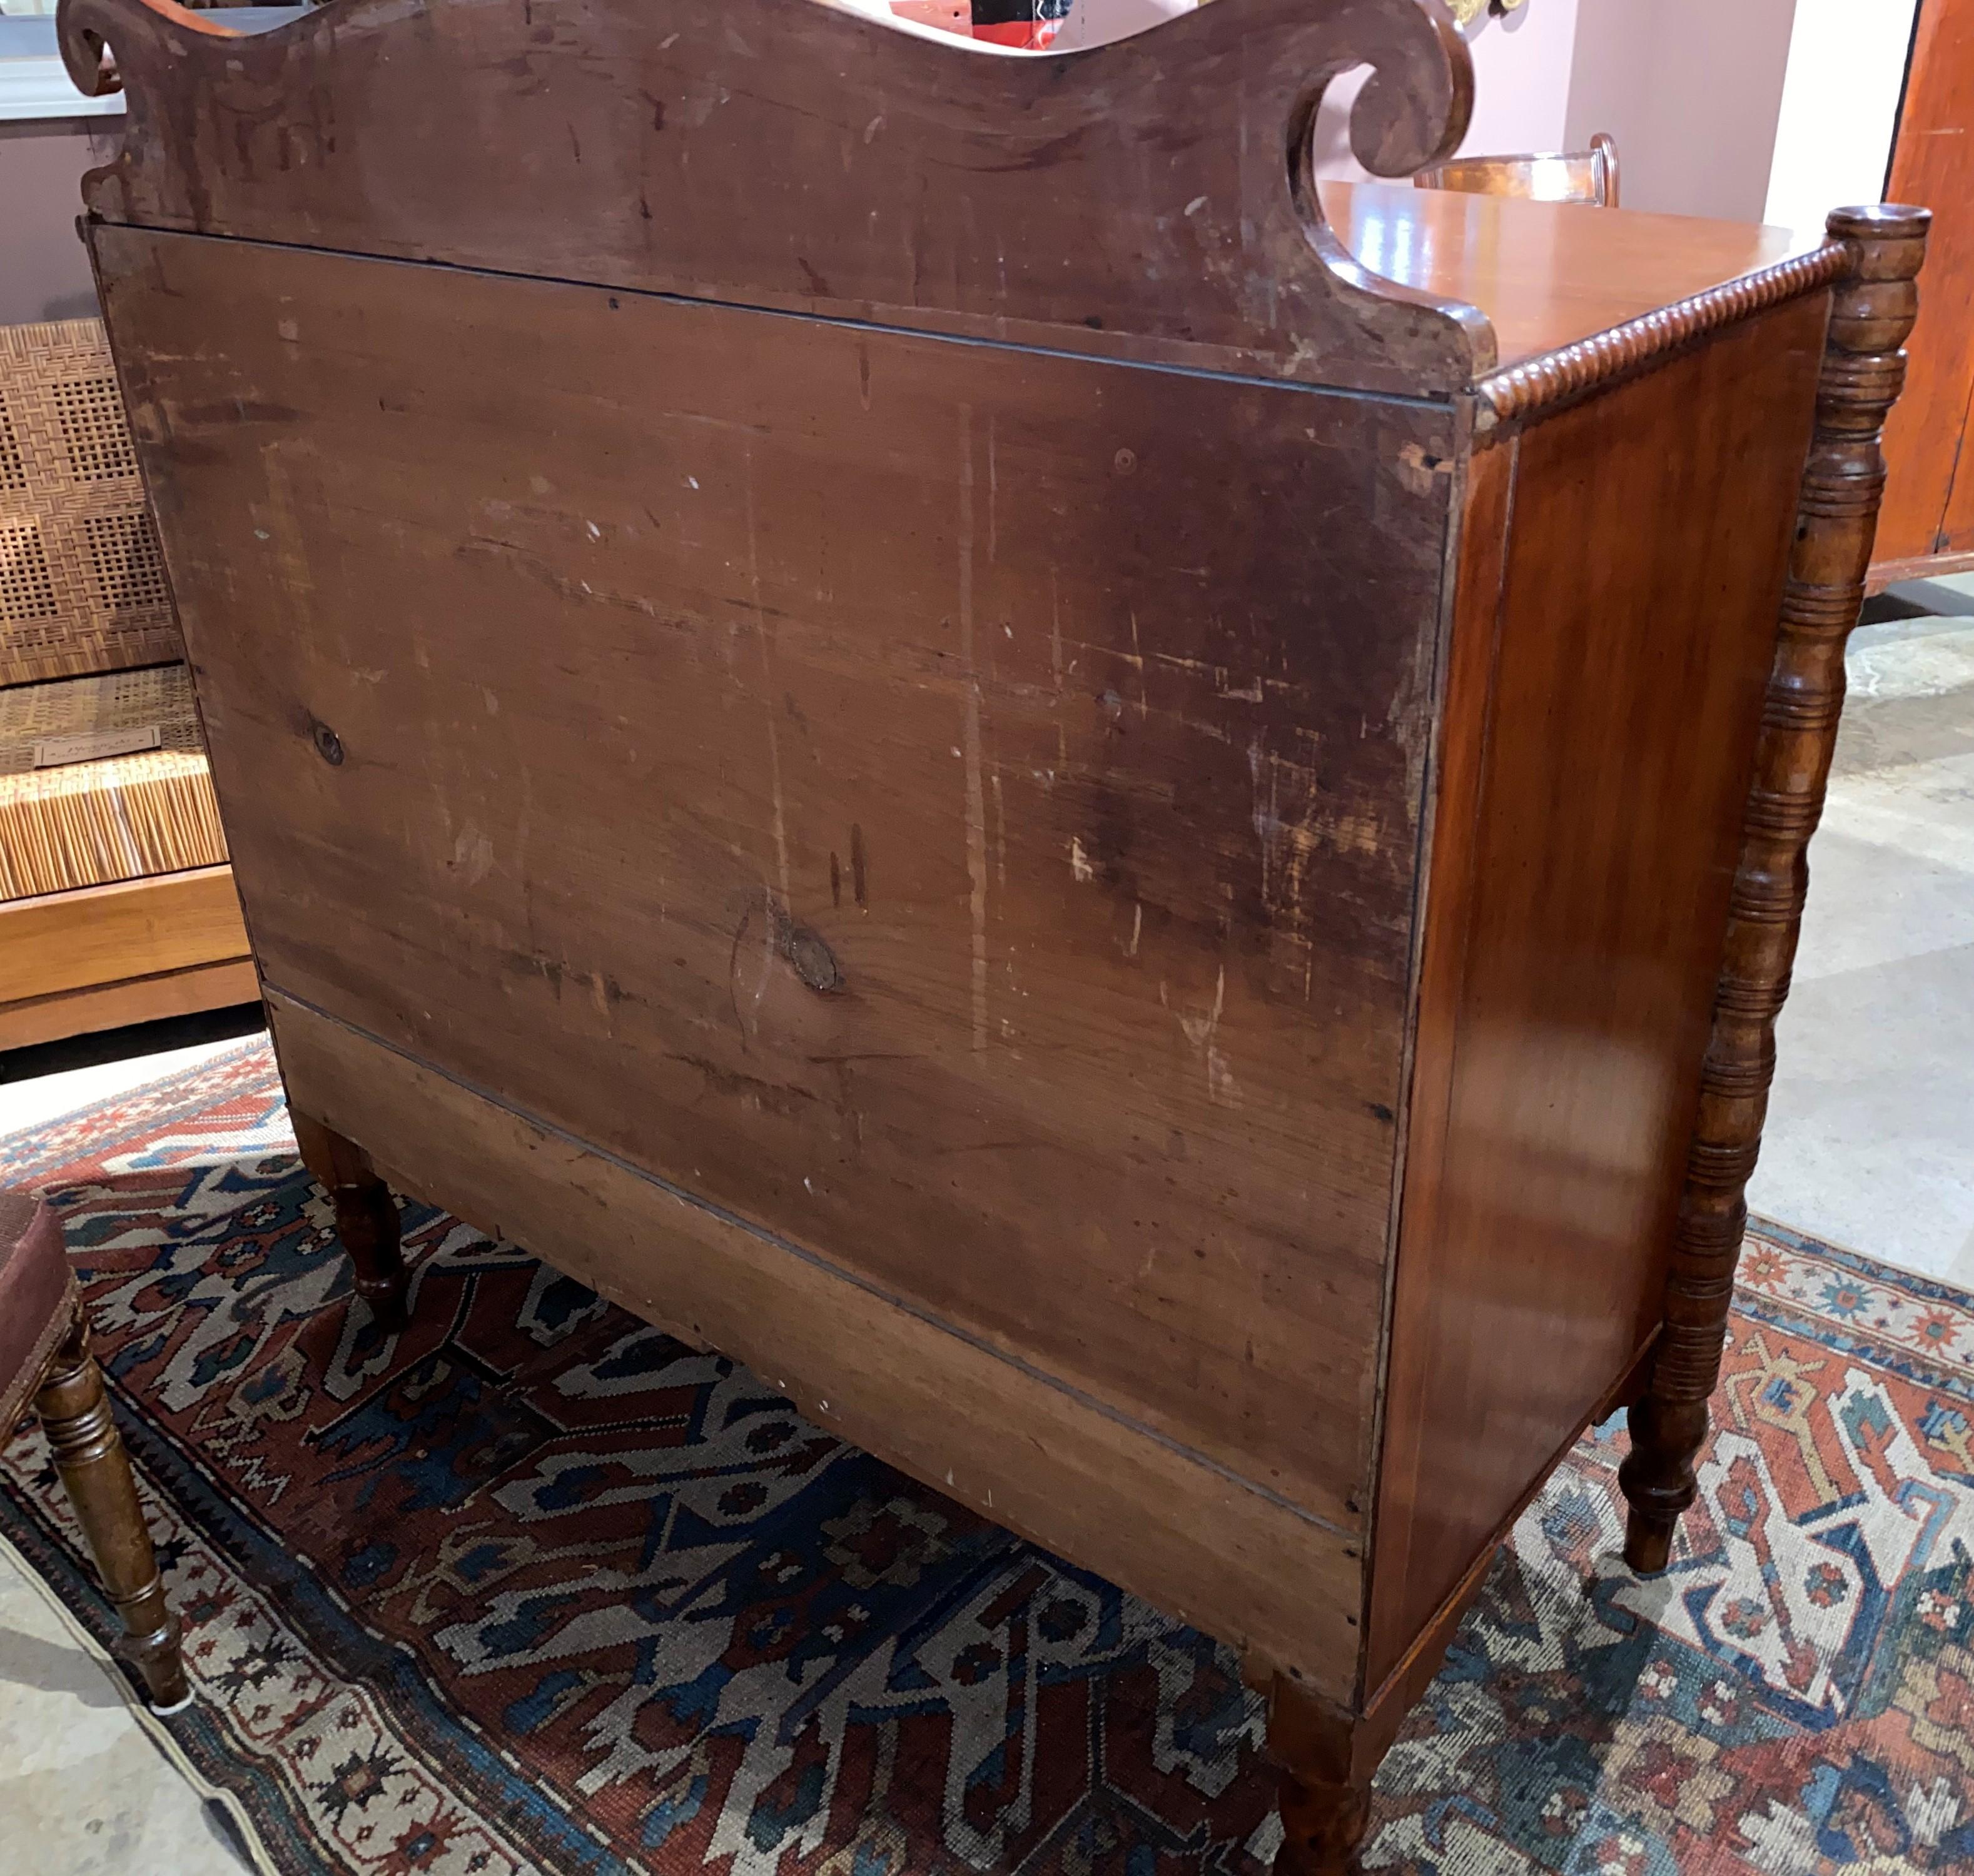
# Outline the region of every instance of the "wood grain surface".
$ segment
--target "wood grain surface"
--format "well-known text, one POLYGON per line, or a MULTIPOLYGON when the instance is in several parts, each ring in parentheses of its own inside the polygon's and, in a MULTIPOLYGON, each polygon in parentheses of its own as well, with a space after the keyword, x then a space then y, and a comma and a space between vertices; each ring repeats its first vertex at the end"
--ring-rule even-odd
POLYGON ((1352 119, 1358 155, 1374 172, 1405 175, 1457 142, 1469 110, 1467 54, 1436 0, 1225 0, 1113 45, 1039 59, 998 56, 817 5, 736 0, 712 15, 684 0, 545 0, 494 12, 441 0, 407 22, 395 0, 354 0, 268 34, 231 35, 220 16, 153 0, 64 0, 63 48, 86 90, 107 39, 131 98, 125 152, 87 185, 90 210, 107 220, 483 267, 1342 385, 1444 394, 1816 248, 1821 233, 1372 185, 1315 182, 1307 172, 1306 123, 1330 76, 1369 61, 1376 69, 1352 119))
POLYGON ((1829 311, 1827 293, 1779 308, 1641 379, 1533 427, 1516 441, 1511 489, 1498 489, 1483 457, 1469 507, 1435 837, 1376 1538, 1369 1675, 1379 1681, 1652 1332, 1697 1102, 1733 875, 1829 311), (1490 539, 1507 518, 1505 556, 1492 618, 1490 539))
POLYGON ((617 1157, 597 1152, 275 993, 268 1000, 284 1072, 294 1103, 370 1148, 392 1182, 526 1246, 635 1314, 699 1346, 712 1346, 746 1360, 814 1420, 1012 1528, 1029 1534, 1185 1619, 1198 1621, 1333 1700, 1346 1698, 1359 1648, 1360 1546, 1030 1370, 1005 1361, 910 1308, 660 1184, 617 1157))
POLYGON ((8 1000, 43 997, 198 966, 244 961, 249 950, 231 868, 221 866, 0 903, 0 943, 5 949, 8 1000))
POLYGON ((1787 998, 1810 875, 1806 850, 1819 820, 1845 691, 1845 643, 1859 619, 1886 471, 1881 446, 1884 421, 1900 393, 1931 216, 1926 208, 1887 204, 1833 211, 1828 227, 1853 257, 1851 273, 1832 295, 1808 450, 1726 917, 1721 960, 1665 1279, 1663 1323, 1647 1388, 1628 1415, 1631 1445, 1618 1475, 1630 1507, 1624 1558, 1635 1573, 1653 1575, 1667 1568, 1677 1520, 1698 1495, 1696 1468, 1719 1375, 1747 1216, 1745 1187, 1757 1161, 1776 1056, 1776 1023, 1787 998))
POLYGON ((1324 182, 1320 188, 1328 221, 1337 239, 1369 270, 1431 295, 1473 304, 1486 313, 1495 333, 1500 371, 1528 363, 1674 304, 1822 248, 1824 234, 1706 219, 1371 184, 1324 182))
POLYGON ((1362 1521, 1399 1113, 1419 821, 1454 437, 1443 408, 1129 368, 507 278, 103 228, 97 255, 212 739, 215 778, 267 981, 878 1283, 1345 1529, 1362 1521))
MULTIPOLYGON (((1889 201, 1923 205, 1933 211, 1924 290, 1910 343, 1906 388, 1885 424, 1884 449, 1889 473, 1876 534, 1875 559, 1888 563, 1974 552, 1974 466, 1966 461, 1966 431, 1974 397, 1974 8, 1963 0, 1928 0, 1919 8, 1886 195, 1889 201)), ((1898 577, 1914 578, 1958 569, 1946 565, 1897 568, 1898 577)))
POLYGON ((516 6, 349 0, 261 35, 231 36, 218 16, 152 0, 64 0, 60 33, 72 74, 90 90, 107 40, 130 98, 124 152, 88 183, 88 207, 104 219, 612 284, 1352 385, 1448 391, 1493 364, 1492 339, 1478 315, 1365 278, 1328 234, 1308 172, 1309 129, 1325 84, 1343 70, 1373 67, 1351 115, 1353 149, 1374 173, 1402 176, 1458 144, 1471 103, 1467 47, 1436 0, 1221 0, 1147 34, 1042 59, 992 54, 945 35, 916 36, 841 11, 781 0, 530 0, 516 6))
POLYGON ((195 966, 28 999, 0 1003, 0 1052, 67 1038, 256 1002, 260 995, 257 977, 251 958, 244 955, 234 961, 195 966))
MULTIPOLYGON (((392 1182, 517 1241, 654 1323, 746 1360, 821 1423, 1235 1645, 1270 1693, 1289 1871, 1332 1875, 1355 1857, 1373 1766, 1506 1526, 1587 1415, 1633 1393, 1650 1348, 1658 1498, 1678 1482, 1704 1282, 1665 1282, 1831 300, 1910 317, 1909 278, 1848 225, 1835 242, 1600 209, 1314 183, 1309 128, 1330 78, 1371 64, 1351 122, 1359 157, 1403 174, 1458 142, 1471 73, 1440 0, 1223 0, 1143 37, 1069 57, 998 58, 786 0, 349 1, 251 38, 162 0, 63 0, 63 51, 87 89, 110 51, 131 92, 125 152, 87 182, 87 237, 173 579, 290 1099, 376 1305, 398 1306, 392 1182)), ((1740 1165, 1702 1126, 1695 1165, 1740 1165)), ((1805 516, 1858 507, 1817 483, 1805 516)))

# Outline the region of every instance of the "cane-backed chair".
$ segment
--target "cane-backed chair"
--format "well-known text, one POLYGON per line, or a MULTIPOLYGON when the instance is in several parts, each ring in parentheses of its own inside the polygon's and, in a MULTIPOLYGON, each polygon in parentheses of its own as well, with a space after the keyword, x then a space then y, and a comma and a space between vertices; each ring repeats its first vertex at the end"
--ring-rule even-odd
POLYGON ((1541 153, 1461 158, 1420 169, 1412 178, 1416 187, 1562 203, 1579 203, 1615 208, 1619 205, 1619 163, 1616 143, 1609 134, 1600 132, 1592 136, 1590 149, 1581 152, 1541 153))

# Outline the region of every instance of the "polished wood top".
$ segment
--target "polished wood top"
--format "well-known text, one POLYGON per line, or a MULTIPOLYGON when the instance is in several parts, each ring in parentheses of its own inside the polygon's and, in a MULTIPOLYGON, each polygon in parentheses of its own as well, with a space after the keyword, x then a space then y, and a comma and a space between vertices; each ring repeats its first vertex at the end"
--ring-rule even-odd
POLYGON ((1477 306, 1494 324, 1501 369, 1540 356, 1696 294, 1825 245, 1821 229, 1800 236, 1786 229, 1698 218, 1382 185, 1324 181, 1320 187, 1325 214, 1337 237, 1367 269, 1408 286, 1477 306))

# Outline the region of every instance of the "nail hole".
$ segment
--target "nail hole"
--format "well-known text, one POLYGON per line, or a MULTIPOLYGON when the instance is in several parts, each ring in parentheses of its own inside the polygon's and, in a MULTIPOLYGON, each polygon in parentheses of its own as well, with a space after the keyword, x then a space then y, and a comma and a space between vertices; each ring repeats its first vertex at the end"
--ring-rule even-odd
POLYGON ((345 758, 344 748, 337 734, 326 724, 317 722, 313 727, 312 738, 316 751, 325 761, 333 766, 342 765, 345 758))

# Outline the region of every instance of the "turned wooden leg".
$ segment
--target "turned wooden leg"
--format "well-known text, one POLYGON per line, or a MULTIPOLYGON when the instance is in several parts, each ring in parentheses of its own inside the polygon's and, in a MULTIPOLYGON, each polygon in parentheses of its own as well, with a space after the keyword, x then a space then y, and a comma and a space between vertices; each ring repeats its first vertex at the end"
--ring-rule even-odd
POLYGON ((320 1123, 297 1114, 290 1115, 303 1161, 330 1194, 339 1235, 352 1266, 354 1287, 385 1330, 402 1330, 408 1323, 406 1269, 402 1255, 399 1220, 395 1201, 361 1148, 320 1123))
MULTIPOLYGON (((1694 1464, 1709 1427, 1707 1403, 1648 1396, 1632 1406, 1627 1416, 1632 1450, 1621 1468, 1620 1481, 1629 1504, 1624 1556, 1628 1566, 1638 1574, 1655 1574, 1667 1568, 1677 1519, 1697 1495, 1694 1464)), ((1725 1310, 1710 1364, 1717 1377, 1725 1331, 1725 1310)))
POLYGON ((1629 1413, 1633 1448, 1619 1475, 1631 1507, 1625 1555, 1634 1570, 1651 1573, 1667 1567, 1677 1519, 1696 1497, 1694 1463, 1707 1431, 1708 1400, 1717 1380, 1746 1215, 1744 1189, 1756 1161, 1773 1068, 1775 1023, 1787 994, 1808 880, 1806 847, 1819 819, 1844 693, 1844 644, 1858 617, 1884 476, 1879 433, 1904 379, 1903 342, 1913 326, 1929 217, 1924 210, 1885 205, 1834 212, 1828 232, 1851 251, 1851 273, 1835 287, 1817 408, 1730 905, 1726 944, 1667 1278, 1664 1321, 1646 1393, 1629 1413))
POLYGON ((1359 1724, 1331 1708, 1289 1679, 1277 1675, 1270 1688, 1267 1748, 1279 1769, 1279 1801, 1284 1837, 1273 1867, 1277 1876, 1358 1876, 1359 1850, 1369 1823, 1372 1767, 1360 1763, 1359 1724))
POLYGON ((59 1471, 107 1593, 117 1609, 127 1632, 124 1652, 134 1661, 156 1711, 176 1711, 191 1699, 181 1654, 179 1622, 166 1604, 150 1538, 143 1521, 130 1461, 113 1418, 99 1367, 90 1351, 87 1317, 80 1309, 37 1394, 35 1403, 59 1471))

